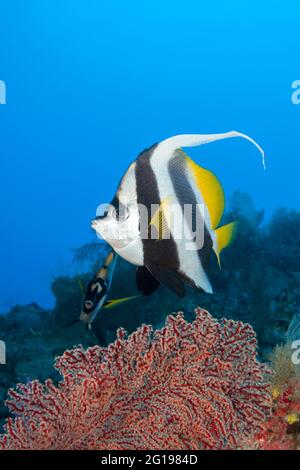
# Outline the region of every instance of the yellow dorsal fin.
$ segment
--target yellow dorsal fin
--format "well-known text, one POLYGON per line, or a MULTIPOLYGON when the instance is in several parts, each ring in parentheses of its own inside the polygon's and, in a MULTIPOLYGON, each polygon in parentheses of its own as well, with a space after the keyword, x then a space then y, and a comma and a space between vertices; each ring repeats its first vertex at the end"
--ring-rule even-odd
POLYGON ((170 197, 166 197, 161 203, 154 213, 149 225, 150 226, 154 226, 157 232, 157 240, 168 239, 170 236, 170 212, 168 209, 170 202, 170 197))
POLYGON ((200 192, 202 196, 209 213, 211 225, 210 229, 214 230, 218 225, 220 221, 224 211, 225 203, 225 198, 223 189, 221 184, 215 175, 210 171, 201 167, 194 162, 188 157, 186 157, 187 164, 194 178, 195 183, 200 192))
POLYGON ((214 250, 218 259, 219 265, 221 268, 220 258, 220 254, 223 249, 230 245, 230 244, 233 240, 235 238, 237 226, 237 222, 233 222, 226 225, 220 227, 214 231, 215 237, 214 250))

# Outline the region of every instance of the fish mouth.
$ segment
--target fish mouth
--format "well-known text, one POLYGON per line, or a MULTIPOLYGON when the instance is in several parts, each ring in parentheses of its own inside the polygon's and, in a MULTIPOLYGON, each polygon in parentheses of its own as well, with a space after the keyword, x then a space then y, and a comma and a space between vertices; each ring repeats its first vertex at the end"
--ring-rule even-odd
POLYGON ((95 231, 99 226, 99 222, 105 218, 102 216, 98 216, 92 220, 91 222, 91 226, 95 231))
POLYGON ((91 310, 94 305, 94 303, 92 301, 88 300, 86 302, 85 300, 84 306, 86 310, 91 310))

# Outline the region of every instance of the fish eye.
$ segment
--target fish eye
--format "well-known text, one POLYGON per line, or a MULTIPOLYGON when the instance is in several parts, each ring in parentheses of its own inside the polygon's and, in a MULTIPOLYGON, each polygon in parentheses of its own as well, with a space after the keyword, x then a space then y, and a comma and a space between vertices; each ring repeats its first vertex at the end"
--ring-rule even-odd
POLYGON ((112 214, 114 218, 118 221, 125 221, 129 216, 129 209, 123 206, 123 207, 114 208, 113 212, 112 214))

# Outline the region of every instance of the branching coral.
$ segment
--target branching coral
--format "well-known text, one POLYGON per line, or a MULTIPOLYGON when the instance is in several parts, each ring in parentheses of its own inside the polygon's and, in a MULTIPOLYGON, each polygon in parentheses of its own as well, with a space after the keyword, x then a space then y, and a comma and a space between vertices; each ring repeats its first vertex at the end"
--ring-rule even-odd
POLYGON ((219 322, 212 318, 208 312, 197 308, 194 323, 188 323, 181 314, 168 317, 165 326, 160 330, 153 332, 150 326, 143 326, 128 337, 123 329, 118 330, 117 340, 107 348, 93 347, 85 351, 80 347, 66 352, 56 362, 56 367, 62 375, 62 380, 57 387, 49 380, 43 385, 36 381, 26 385, 19 385, 16 391, 10 390, 7 404, 16 417, 7 421, 5 434, 0 437, 0 446, 4 449, 207 449, 236 449, 240 438, 259 432, 262 423, 268 415, 271 403, 267 368, 256 360, 256 335, 249 325, 225 319, 219 322))

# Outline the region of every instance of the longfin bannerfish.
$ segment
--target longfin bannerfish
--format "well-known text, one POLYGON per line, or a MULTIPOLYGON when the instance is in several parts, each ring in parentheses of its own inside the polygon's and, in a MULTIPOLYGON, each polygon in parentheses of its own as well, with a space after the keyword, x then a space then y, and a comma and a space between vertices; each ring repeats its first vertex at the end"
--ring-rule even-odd
POLYGON ((220 227, 219 225, 224 212, 225 200, 223 188, 215 175, 210 171, 199 166, 182 151, 181 147, 191 147, 233 137, 242 137, 254 144, 262 154, 264 167, 265 162, 264 152, 256 142, 246 135, 235 131, 226 133, 206 135, 196 134, 174 136, 143 151, 124 174, 116 193, 104 216, 99 216, 92 222, 92 226, 113 248, 120 256, 138 267, 136 275, 138 289, 146 296, 155 291, 161 283, 181 297, 185 295, 185 282, 208 293, 212 293, 212 287, 207 274, 207 268, 210 255, 214 250, 220 265, 220 252, 233 241, 236 230, 236 222, 220 227), (184 236, 179 238, 175 226, 171 224, 170 206, 175 206, 179 211, 182 221, 184 236), (191 209, 188 217, 185 211, 187 205, 191 209), (198 245, 197 237, 202 238, 201 246, 198 245), (153 229, 157 237, 149 236, 153 229))

